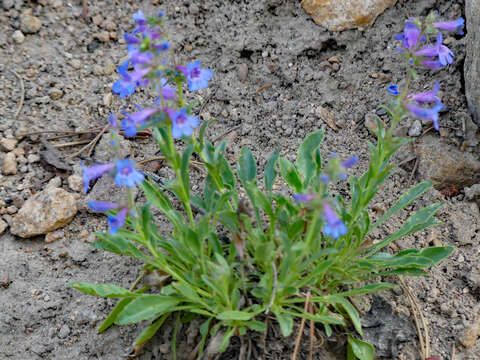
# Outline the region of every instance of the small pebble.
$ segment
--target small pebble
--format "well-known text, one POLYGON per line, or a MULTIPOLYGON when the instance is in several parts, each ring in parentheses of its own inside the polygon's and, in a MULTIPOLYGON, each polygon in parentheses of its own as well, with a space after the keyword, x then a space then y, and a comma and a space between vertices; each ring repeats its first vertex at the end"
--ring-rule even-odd
POLYGON ((40 156, 36 154, 32 154, 28 155, 27 159, 28 163, 35 163, 40 161, 40 156))
POLYGON ((3 232, 7 229, 8 226, 6 222, 1 219, 0 220, 0 235, 4 233, 3 232))
POLYGON ((242 82, 243 82, 247 81, 248 73, 248 68, 247 64, 242 63, 237 66, 237 73, 238 79, 242 82))
POLYGON ((106 93, 103 98, 103 105, 107 107, 110 107, 112 105, 113 97, 112 93, 110 92, 108 93, 106 93))
POLYGON ((24 41, 25 37, 23 33, 19 30, 17 30, 13 33, 12 37, 14 41, 18 44, 22 44, 24 41))
POLYGON ((2 138, 4 139, 0 140, 0 147, 1 147, 3 151, 9 152, 14 150, 18 142, 18 140, 13 138, 8 139, 6 138, 2 138))
POLYGON ((377 121, 378 119, 382 124, 382 122, 375 114, 368 112, 365 116, 365 126, 369 131, 373 133, 373 132, 378 130, 378 126, 377 121))
POLYGON ((93 23, 98 26, 101 26, 103 22, 104 21, 103 16, 102 16, 99 14, 92 17, 92 19, 93 23))
POLYGON ((20 18, 20 27, 23 32, 23 33, 30 34, 37 33, 40 29, 42 25, 42 23, 40 19, 34 16, 27 14, 23 14, 20 18))
POLYGON ((64 324, 61 328, 58 334, 58 337, 62 339, 66 338, 70 333, 70 327, 69 329, 68 325, 64 324))
POLYGON ((68 180, 68 185, 70 189, 77 192, 81 192, 83 189, 83 181, 81 176, 76 175, 72 175, 68 177, 67 182, 68 180))
POLYGON ((61 239, 65 236, 65 234, 63 230, 58 230, 56 231, 50 232, 46 234, 45 239, 45 243, 51 243, 57 241, 61 239))
POLYGON ((411 137, 417 137, 421 135, 422 129, 422 125, 420 121, 419 120, 415 120, 410 128, 408 132, 408 135, 411 137))
POLYGON ((63 95, 63 91, 59 89, 55 88, 54 88, 50 90, 48 94, 52 100, 56 100, 60 99, 63 95))
POLYGON ((109 42, 110 38, 110 33, 107 31, 104 31, 93 34, 93 36, 94 38, 100 40, 100 41, 105 43, 109 42))
POLYGON ((5 175, 13 175, 17 174, 17 163, 15 155, 13 152, 9 152, 4 156, 2 168, 2 173, 5 175))
POLYGON ((70 61, 70 64, 74 69, 79 70, 81 67, 81 61, 77 59, 74 59, 70 61))

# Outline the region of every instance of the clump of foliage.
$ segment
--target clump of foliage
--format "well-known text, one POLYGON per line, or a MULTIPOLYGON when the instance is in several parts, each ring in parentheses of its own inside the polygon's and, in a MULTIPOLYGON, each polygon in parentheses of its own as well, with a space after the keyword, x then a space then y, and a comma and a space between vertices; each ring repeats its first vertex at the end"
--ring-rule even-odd
POLYGON ((406 22, 404 32, 395 38, 402 41, 399 49, 405 58, 407 79, 404 90, 392 85, 387 89, 394 98, 385 108, 391 120, 387 129, 378 124, 376 144, 369 143, 370 159, 368 170, 360 177, 351 175, 348 179, 350 191, 349 201, 330 192, 331 183, 347 180, 347 171, 359 161, 356 155, 342 160, 332 153, 325 164, 319 149, 324 135, 321 130, 310 134, 300 146, 294 163, 275 152, 267 161, 263 173, 259 173, 251 150, 243 148, 234 169, 225 157, 225 140, 215 146, 204 137, 209 121, 202 124, 192 112, 193 106, 186 103, 184 90, 195 91, 205 88, 213 77, 213 71, 201 67, 198 61, 182 66, 169 61, 170 48, 164 29, 165 14, 147 18, 140 11, 133 16, 136 26, 132 34, 125 34, 130 58, 117 69, 122 78, 114 84, 113 91, 124 98, 140 87, 151 89, 155 96, 154 104, 130 114, 125 112, 120 125, 115 115, 109 116, 113 147, 118 149, 118 135, 121 130, 126 136, 135 136, 138 131, 150 128, 165 161, 175 174, 174 178, 160 181, 153 175, 138 170, 130 159, 117 159, 109 163, 84 166, 83 176, 86 193, 92 180, 110 173, 116 186, 125 190, 125 202, 119 203, 93 201, 89 204, 92 209, 108 213, 109 233, 98 233, 94 247, 122 255, 131 256, 144 262, 144 273, 157 273, 164 281, 157 286, 127 289, 111 284, 69 283, 86 294, 121 299, 99 329, 101 333, 113 324, 124 325, 148 320, 150 324, 138 336, 136 343, 137 350, 160 329, 167 318, 173 316, 185 322, 197 317, 203 319, 199 357, 209 336, 223 335, 218 351, 226 350, 232 336, 242 336, 247 330, 266 331, 265 314, 273 314, 284 336, 291 335, 295 318, 304 318, 322 324, 328 337, 338 326, 348 333, 349 358, 374 359, 374 347, 361 340, 362 330, 359 314, 348 298, 392 288, 393 284, 375 281, 381 276, 400 274, 415 276, 427 275, 426 270, 449 255, 453 249, 447 246, 404 250, 392 255, 384 251, 391 242, 437 224, 434 215, 442 204, 435 203, 414 213, 398 230, 379 242, 373 244, 367 235, 424 193, 432 184, 428 181, 420 183, 401 196, 381 218, 372 223, 367 210, 369 204, 393 169, 390 161, 394 153, 410 140, 393 136, 397 124, 408 115, 432 122, 438 130, 438 114, 444 107, 437 95, 439 83, 430 92, 410 94, 408 88, 416 76, 415 68, 419 66, 438 69, 453 62, 453 53, 443 44, 440 30, 462 31, 463 19, 451 22, 438 22, 434 13, 421 22, 411 19, 406 22), (191 189, 190 170, 192 156, 199 158, 206 173, 203 191, 194 194, 191 189), (159 209, 172 226, 171 233, 162 233, 157 227, 151 208, 159 209), (132 188, 139 187, 149 202, 145 205, 136 204, 132 188), (290 187, 293 196, 275 192, 275 181, 282 181, 290 187), (314 312, 303 311, 307 293, 314 312), (428 42, 431 35, 436 37, 435 43, 428 42))

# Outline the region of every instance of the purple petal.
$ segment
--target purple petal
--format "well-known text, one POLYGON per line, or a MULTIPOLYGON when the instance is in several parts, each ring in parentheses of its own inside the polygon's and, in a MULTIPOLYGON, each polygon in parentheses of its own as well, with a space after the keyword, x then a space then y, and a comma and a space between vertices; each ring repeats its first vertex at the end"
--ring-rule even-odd
POLYGON ((90 201, 89 203, 88 201, 88 206, 93 210, 99 212, 103 212, 118 208, 120 207, 120 204, 116 203, 109 202, 95 201, 90 201))
POLYGON ((295 194, 293 195, 295 202, 300 203, 305 203, 310 201, 316 198, 317 196, 313 194, 295 194))
POLYGON ((108 222, 110 227, 110 231, 108 231, 112 234, 116 234, 118 231, 123 225, 126 219, 127 214, 128 210, 127 207, 123 207, 116 215, 117 216, 108 216, 108 222))

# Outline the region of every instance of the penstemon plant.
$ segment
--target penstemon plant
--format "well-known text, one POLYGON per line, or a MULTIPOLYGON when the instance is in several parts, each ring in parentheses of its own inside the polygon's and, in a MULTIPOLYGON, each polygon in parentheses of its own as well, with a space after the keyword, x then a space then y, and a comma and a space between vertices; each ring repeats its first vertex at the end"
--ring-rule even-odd
POLYGON ((332 153, 327 164, 323 164, 319 148, 324 135, 320 130, 308 136, 300 146, 294 164, 276 152, 266 162, 261 182, 252 152, 246 148, 241 149, 235 172, 225 157, 226 142, 215 146, 204 137, 209 121, 202 124, 192 113, 194 107, 186 102, 184 90, 195 91, 207 87, 214 73, 201 67, 198 61, 183 66, 173 63, 164 27, 165 14, 146 18, 140 10, 133 17, 137 28, 125 37, 128 44, 129 60, 117 69, 122 78, 113 85, 113 91, 125 99, 139 87, 150 88, 154 94, 153 106, 130 114, 125 112, 120 125, 115 115, 110 115, 111 145, 117 149, 119 132, 131 137, 140 131, 150 127, 165 160, 174 173, 174 179, 164 180, 138 170, 131 159, 117 159, 110 163, 83 167, 83 177, 86 193, 91 181, 109 173, 118 187, 125 189, 125 202, 119 203, 93 201, 88 204, 93 210, 108 213, 109 233, 97 233, 96 248, 136 258, 144 262, 143 274, 156 273, 162 280, 158 285, 127 289, 115 285, 74 282, 69 285, 87 294, 121 299, 99 329, 101 333, 114 324, 123 325, 149 320, 149 324, 138 336, 135 342, 137 352, 158 331, 169 316, 186 322, 198 317, 205 320, 200 329, 202 338, 197 351, 200 358, 209 336, 223 336, 218 351, 227 349, 231 337, 245 334, 247 329, 266 332, 265 314, 274 316, 284 336, 291 335, 295 318, 305 318, 322 324, 328 337, 339 327, 348 334, 348 358, 374 359, 374 347, 356 337, 362 336, 360 316, 348 298, 392 288, 393 284, 373 280, 380 276, 403 274, 415 276, 427 275, 426 270, 453 252, 453 247, 428 247, 421 250, 410 249, 391 254, 384 250, 391 242, 437 224, 434 215, 442 204, 436 203, 417 211, 395 232, 376 244, 369 240, 370 232, 423 194, 431 185, 430 181, 421 182, 403 195, 380 219, 372 223, 367 210, 370 202, 394 168, 390 163, 393 154, 410 140, 393 136, 396 126, 408 115, 432 122, 437 130, 439 113, 444 107, 437 95, 439 83, 430 92, 409 94, 409 87, 417 77, 415 69, 421 66, 436 70, 453 62, 453 54, 443 43, 441 30, 462 32, 463 19, 449 22, 438 22, 436 12, 429 15, 423 23, 414 19, 407 20, 403 33, 394 38, 402 41, 399 51, 405 58, 407 79, 403 90, 392 84, 387 90, 394 97, 385 108, 391 120, 387 129, 378 121, 376 145, 369 143, 370 159, 368 170, 360 177, 349 176, 350 200, 330 194, 329 185, 338 181, 346 181, 348 169, 356 164, 358 156, 342 160, 332 153), (194 194, 191 190, 189 169, 193 154, 202 162, 206 175, 203 192, 194 194), (173 227, 170 233, 159 232, 151 207, 159 209, 173 227), (282 180, 291 188, 293 196, 275 192, 274 182, 282 180), (135 203, 133 187, 140 187, 147 200, 146 206, 135 203), (303 304, 307 301, 312 304, 311 311, 304 311, 303 304), (435 43, 430 43, 429 37, 436 37, 435 43))

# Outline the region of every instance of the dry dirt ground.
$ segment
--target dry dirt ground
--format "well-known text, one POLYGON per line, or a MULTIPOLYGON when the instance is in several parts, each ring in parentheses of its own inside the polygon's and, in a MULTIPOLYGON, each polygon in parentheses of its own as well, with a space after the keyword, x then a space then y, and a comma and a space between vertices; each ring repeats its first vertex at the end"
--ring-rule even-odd
MULTIPOLYGON (((368 166, 367 142, 375 140, 363 124, 367 112, 375 111, 388 95, 384 89, 391 83, 400 83, 404 76, 393 38, 409 16, 424 16, 436 7, 444 18, 457 18, 463 14, 463 1, 431 0, 400 1, 380 16, 371 28, 332 33, 315 24, 296 0, 241 0, 89 1, 87 22, 83 20, 81 0, 49 1, 5 0, 0 15, 0 137, 10 137, 24 131, 65 130, 78 131, 105 126, 109 113, 148 102, 146 94, 138 93, 126 102, 111 94, 111 86, 117 78, 115 68, 127 56, 122 34, 133 29, 131 17, 140 7, 148 15, 164 9, 169 18, 172 41, 181 60, 199 59, 207 67, 214 69, 215 77, 210 87, 198 95, 203 105, 201 119, 217 118, 207 135, 212 139, 227 132, 228 157, 235 162, 241 147, 250 146, 262 169, 269 154, 277 148, 287 157, 293 156, 302 139, 317 128, 325 129, 324 155, 333 151, 343 157, 358 153, 361 160, 354 172, 360 173, 368 166), (12 35, 21 27, 21 14, 27 11, 41 20, 39 32, 26 34, 23 43, 12 35), (16 118, 22 95, 21 85, 13 70, 22 78, 25 90, 23 107, 16 118)), ((91 248, 92 232, 106 229, 106 219, 81 210, 65 229, 63 239, 46 244, 43 236, 27 239, 15 238, 7 229, 0 237, 0 359, 121 359, 131 352, 131 343, 142 326, 113 327, 101 336, 95 332, 99 322, 111 309, 115 302, 84 295, 65 286, 68 281, 108 282, 128 287, 138 275, 141 267, 138 262, 91 248)), ((431 354, 449 360, 454 346, 457 359, 480 359, 480 342, 468 350, 457 341, 479 314, 480 282, 478 259, 480 255, 478 207, 474 202, 467 202, 461 188, 446 195, 433 189, 373 235, 378 239, 393 231, 412 212, 439 199, 446 201, 439 215, 443 225, 396 242, 393 250, 437 244, 452 244, 457 248, 449 259, 432 269, 428 278, 405 279, 429 323, 431 354)), ((25 149, 17 152, 18 175, 0 176, 0 198, 10 210, 2 215, 6 221, 34 192, 42 190, 49 178, 56 175, 68 192, 67 176, 79 172, 79 158, 65 159, 81 146, 60 148, 63 158, 73 169, 63 172, 36 159, 43 147, 39 141, 53 135, 44 134, 23 138, 16 147, 25 149)), ((460 116, 467 111, 463 89, 464 37, 450 38, 449 45, 456 54, 455 62, 447 70, 431 75, 424 73, 418 90, 431 86, 438 78, 448 111, 441 116, 442 132, 425 135, 434 143, 458 135, 461 128, 460 116)), ((419 347, 408 297, 401 291, 381 293, 391 307, 381 304, 373 309, 381 320, 397 314, 402 319, 382 342, 373 336, 387 358, 420 359, 419 347)), ((377 209, 388 208, 402 192, 422 178, 421 169, 414 169, 414 160, 405 162, 385 185, 374 202, 377 209)), ((266 339, 254 334, 250 336, 252 358, 287 359, 292 354, 294 338, 282 339, 273 325, 266 339)), ((170 359, 172 325, 167 323, 158 336, 145 349, 142 359, 170 359)), ((194 322, 179 331, 178 358, 185 359, 199 341, 198 323, 194 322)), ((137 161, 154 155, 157 150, 149 137, 127 141, 137 161)), ((328 338, 332 359, 342 359, 342 336, 328 338)), ((230 350, 219 358, 237 359, 241 345, 236 338, 230 350)), ((105 147, 98 145, 91 159, 82 154, 86 162, 105 159, 105 147)), ((412 150, 406 146, 395 161, 408 160, 412 150)), ((308 336, 304 336, 300 357, 308 357, 308 336)), ((316 347, 314 359, 328 358, 324 350, 316 347)), ((79 140, 73 137, 50 141, 56 143, 79 140)), ((365 326, 377 326, 365 315, 365 326)), ((479 150, 467 146, 466 153, 479 150)), ((157 167, 159 175, 169 175, 157 167)))

